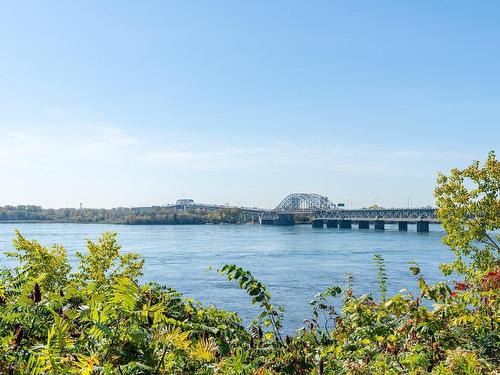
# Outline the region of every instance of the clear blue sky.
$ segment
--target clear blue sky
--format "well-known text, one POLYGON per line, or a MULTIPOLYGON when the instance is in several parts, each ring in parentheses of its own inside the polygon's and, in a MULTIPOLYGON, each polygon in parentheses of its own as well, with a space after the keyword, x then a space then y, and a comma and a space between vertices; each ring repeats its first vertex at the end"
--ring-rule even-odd
POLYGON ((32 203, 50 207, 78 206, 99 207, 163 204, 185 196, 199 201, 270 207, 290 192, 317 192, 356 207, 368 205, 407 206, 409 196, 412 205, 434 204, 432 193, 437 172, 467 165, 472 159, 483 159, 500 144, 500 5, 499 1, 313 1, 140 1, 21 1, 0 3, 0 205, 32 203))

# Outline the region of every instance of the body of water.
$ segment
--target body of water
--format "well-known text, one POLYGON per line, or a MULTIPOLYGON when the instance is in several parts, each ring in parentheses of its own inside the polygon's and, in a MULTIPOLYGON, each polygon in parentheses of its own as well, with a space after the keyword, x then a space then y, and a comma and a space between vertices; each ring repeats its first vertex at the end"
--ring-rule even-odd
POLYGON ((453 253, 440 242, 444 234, 440 225, 431 225, 430 233, 416 233, 413 225, 409 225, 409 232, 397 232, 397 225, 386 225, 386 231, 329 228, 314 229, 309 225, 298 225, 290 227, 280 227, 253 225, 134 226, 95 224, 0 224, 0 266, 11 267, 15 264, 3 255, 3 251, 12 250, 12 241, 15 228, 19 228, 25 237, 39 240, 43 245, 61 244, 66 247, 72 265, 76 266, 75 250, 85 251, 85 238, 94 240, 104 231, 118 232, 118 239, 124 251, 138 252, 145 260, 143 281, 153 281, 175 288, 186 296, 193 297, 205 304, 212 304, 225 309, 238 312, 246 323, 256 315, 256 309, 250 305, 250 298, 233 283, 229 282, 208 267, 219 268, 228 263, 234 263, 248 270, 269 287, 275 305, 282 305, 285 310, 285 326, 288 331, 302 326, 303 319, 310 317, 309 300, 318 292, 333 284, 344 286, 346 273, 351 272, 355 278, 355 292, 378 295, 376 270, 373 260, 374 253, 380 253, 385 258, 390 293, 395 293, 404 288, 416 290, 416 282, 408 268, 408 261, 418 262, 426 279, 432 282, 442 279, 438 267, 440 263, 450 261, 453 253))

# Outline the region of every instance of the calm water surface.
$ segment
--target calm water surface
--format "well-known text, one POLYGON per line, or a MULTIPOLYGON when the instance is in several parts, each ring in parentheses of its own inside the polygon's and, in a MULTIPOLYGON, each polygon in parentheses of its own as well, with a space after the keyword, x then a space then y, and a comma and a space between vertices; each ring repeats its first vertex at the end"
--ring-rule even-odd
POLYGON ((268 285, 275 304, 285 307, 285 325, 288 330, 301 327, 303 319, 310 317, 309 302, 314 294, 333 284, 344 285, 345 273, 349 272, 354 274, 356 293, 377 293, 377 281, 373 255, 378 252, 385 258, 389 280, 389 292, 397 292, 403 288, 414 290, 417 284, 408 269, 408 262, 413 260, 418 262, 426 278, 430 281, 442 280, 438 267, 439 263, 450 261, 453 254, 440 242, 444 234, 439 225, 431 225, 430 233, 416 233, 414 224, 409 226, 409 232, 398 232, 396 225, 387 225, 384 232, 357 229, 345 230, 331 228, 314 229, 309 225, 298 225, 291 227, 279 227, 252 225, 149 226, 132 226, 97 224, 0 224, 0 266, 12 267, 14 263, 3 255, 3 251, 12 249, 11 241, 16 227, 28 238, 35 238, 45 245, 56 243, 66 246, 72 264, 76 265, 75 250, 84 251, 85 238, 96 239, 103 231, 116 231, 124 251, 139 252, 145 258, 145 269, 143 281, 155 281, 181 291, 184 295, 228 310, 235 311, 247 322, 255 316, 257 310, 250 306, 250 301, 244 292, 208 267, 218 268, 228 263, 234 263, 253 272, 255 276, 268 285))

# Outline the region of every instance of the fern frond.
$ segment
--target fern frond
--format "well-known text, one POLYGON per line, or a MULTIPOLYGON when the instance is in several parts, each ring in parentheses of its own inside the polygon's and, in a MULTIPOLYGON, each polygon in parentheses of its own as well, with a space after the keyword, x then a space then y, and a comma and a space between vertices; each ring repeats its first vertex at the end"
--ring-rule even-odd
POLYGON ((34 353, 31 353, 28 360, 26 364, 26 368, 25 369, 27 374, 32 375, 41 375, 45 374, 48 369, 48 366, 46 366, 46 362, 43 356, 38 355, 34 353))
POLYGON ((69 332, 69 325, 67 321, 66 321, 58 315, 54 315, 54 322, 51 328, 49 329, 47 337, 47 343, 45 347, 44 352, 49 358, 54 357, 61 357, 65 355, 66 350, 72 348, 74 344, 74 340, 70 337, 69 332))
POLYGON ((162 342, 165 345, 171 345, 178 349, 182 350, 186 350, 190 347, 191 343, 189 339, 190 331, 182 332, 180 327, 170 328, 163 332, 159 332, 158 337, 158 341, 162 342))
POLYGON ((89 375, 93 374, 95 367, 97 367, 98 366, 100 362, 98 356, 95 354, 93 354, 89 356, 83 355, 78 355, 78 359, 75 363, 75 366, 81 370, 80 374, 85 375, 89 375))
POLYGON ((217 346, 213 342, 208 339, 201 339, 195 344, 190 352, 190 356, 194 359, 201 361, 210 362, 214 361, 217 350, 217 346))
POLYGON ((136 303, 139 299, 140 292, 139 288, 135 282, 131 279, 127 277, 119 277, 113 285, 113 296, 110 301, 112 304, 116 305, 121 306, 124 310, 129 312, 134 310, 136 303))

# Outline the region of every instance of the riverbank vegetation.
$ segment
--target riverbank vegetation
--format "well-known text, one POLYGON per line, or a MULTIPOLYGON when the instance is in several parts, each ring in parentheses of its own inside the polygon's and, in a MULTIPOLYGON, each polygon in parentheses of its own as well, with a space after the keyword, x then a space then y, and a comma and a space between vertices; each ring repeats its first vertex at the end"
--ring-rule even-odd
POLYGON ((29 222, 85 223, 131 224, 129 225, 142 224, 151 225, 158 224, 175 225, 198 224, 233 224, 245 222, 251 219, 249 215, 243 216, 241 210, 236 208, 226 208, 215 211, 201 210, 178 210, 174 207, 168 206, 159 206, 135 208, 127 208, 123 207, 107 209, 97 209, 85 208, 79 209, 73 208, 45 209, 39 206, 27 205, 22 205, 18 206, 8 206, 0 207, 0 222, 14 222, 18 221, 29 222))
MULTIPOLYGON (((32 205, 20 205, 16 206, 6 206, 0 207, 0 222, 35 222, 58 223, 96 223, 138 225, 188 225, 211 224, 229 224, 258 223, 257 215, 244 214, 240 208, 223 208, 216 210, 207 210, 193 209, 179 210, 171 206, 158 206, 135 208, 124 208, 98 209, 84 208, 80 209, 72 208, 48 209, 32 205)), ((296 214, 294 223, 299 224, 311 223, 313 217, 309 214, 296 214)))
POLYGON ((282 328, 283 309, 273 304, 270 290, 249 272, 234 265, 224 265, 218 272, 247 293, 251 303, 260 307, 260 312, 249 328, 245 328, 237 315, 184 298, 177 291, 155 284, 139 284, 143 262, 137 254, 123 254, 114 233, 105 233, 96 242, 88 241, 86 253, 77 254, 81 264, 74 271, 70 269, 65 249, 58 245, 47 248, 16 233, 13 252, 7 254, 19 260, 16 269, 3 270, 0 276, 0 372, 7 374, 335 374, 498 374, 500 363, 500 316, 498 302, 500 287, 499 235, 500 221, 500 164, 491 152, 484 166, 475 163, 465 170, 453 170, 449 176, 439 176, 436 192, 440 218, 447 233, 444 240, 456 255, 455 262, 441 267, 449 280, 430 285, 416 263, 409 264, 419 290, 415 295, 405 290, 393 296, 387 296, 387 275, 382 257, 374 254, 374 265, 378 270, 378 292, 371 295, 357 295, 355 280, 347 274, 345 286, 332 286, 312 296, 310 316, 293 336, 287 336, 282 328))

